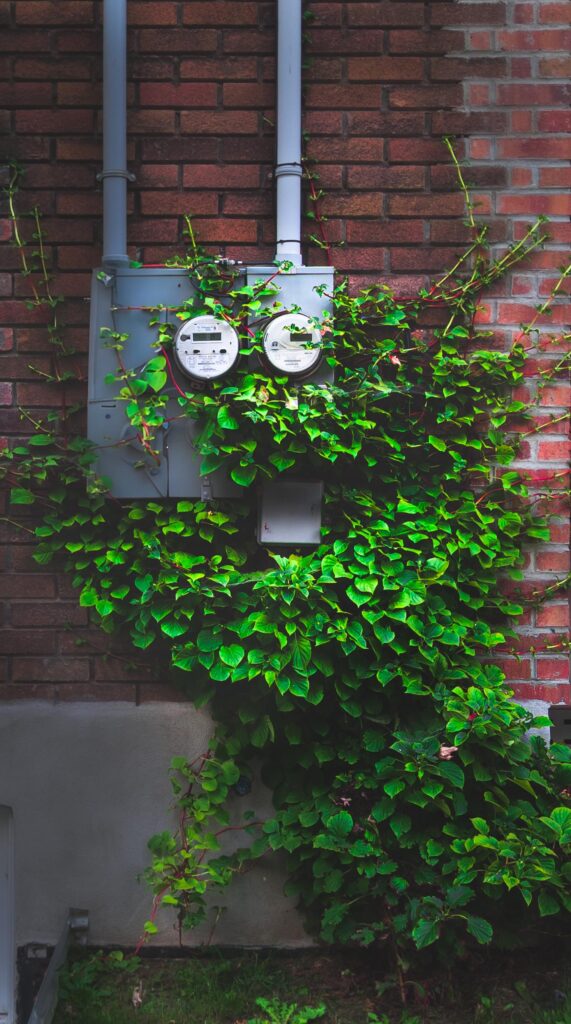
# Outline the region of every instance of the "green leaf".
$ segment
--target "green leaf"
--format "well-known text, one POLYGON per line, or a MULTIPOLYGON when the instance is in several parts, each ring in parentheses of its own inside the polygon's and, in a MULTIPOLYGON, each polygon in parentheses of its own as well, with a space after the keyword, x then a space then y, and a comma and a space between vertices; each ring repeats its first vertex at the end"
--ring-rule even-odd
POLYGON ((412 936, 417 949, 422 949, 434 943, 439 938, 439 923, 436 921, 421 920, 412 930, 412 936))
POLYGON ((304 672, 311 659, 311 645, 308 639, 301 636, 297 635, 291 638, 289 646, 292 653, 292 664, 297 671, 304 672))
POLYGON ((218 409, 217 418, 218 424, 224 429, 231 430, 235 430, 239 428, 239 422, 232 415, 229 408, 223 405, 218 409))
POLYGON ((358 607, 359 607, 370 602, 371 598, 370 594, 366 593, 362 593, 356 589, 353 585, 350 585, 346 591, 348 598, 358 607))
POLYGON ((97 612, 101 617, 105 617, 109 615, 113 612, 115 608, 114 604, 110 601, 106 599, 100 599, 95 602, 95 607, 97 612))
POLYGON ((181 636, 189 630, 188 622, 185 624, 172 618, 171 620, 163 620, 160 625, 161 631, 169 637, 174 638, 181 636))
POLYGON ((547 889, 541 889, 538 898, 538 905, 541 917, 548 916, 559 913, 561 907, 559 901, 551 891, 547 889))
POLYGON ((461 767, 453 762, 441 762, 438 769, 438 773, 446 778, 455 788, 462 789, 464 786, 465 778, 464 773, 461 767))
POLYGON ((29 505, 33 504, 35 500, 35 496, 29 489, 18 487, 16 488, 12 488, 10 492, 10 500, 12 504, 24 504, 29 505))
POLYGON ((240 467, 232 469, 230 474, 231 478, 237 485, 247 487, 253 483, 257 474, 257 467, 251 464, 244 467, 240 467))
POLYGON ((493 928, 489 922, 479 917, 472 916, 468 916, 466 922, 468 932, 481 944, 486 944, 490 943, 493 937, 493 928))
POLYGON ((406 788, 405 784, 402 780, 396 779, 388 782, 383 785, 383 788, 385 792, 390 798, 394 798, 396 796, 406 788))
POLYGON ((219 649, 219 657, 224 664, 232 668, 236 667, 241 663, 245 656, 245 652, 244 648, 236 644, 224 645, 219 649))
POLYGON ((444 453, 447 449, 447 445, 444 440, 433 435, 429 435, 428 439, 428 443, 437 450, 444 453))
POLYGON ((350 813, 346 811, 341 811, 328 819, 325 823, 328 830, 339 837, 346 837, 352 830, 354 826, 354 821, 350 813))

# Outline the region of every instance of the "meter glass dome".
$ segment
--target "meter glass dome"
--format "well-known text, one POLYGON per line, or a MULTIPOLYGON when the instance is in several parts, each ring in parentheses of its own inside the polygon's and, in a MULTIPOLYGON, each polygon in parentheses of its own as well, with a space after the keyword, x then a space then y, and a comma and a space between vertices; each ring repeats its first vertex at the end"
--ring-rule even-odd
POLYGON ((180 370, 188 377, 203 381, 216 379, 231 370, 237 361, 239 352, 239 340, 236 330, 225 320, 209 315, 200 315, 185 322, 177 331, 173 344, 176 363, 180 370))
POLYGON ((273 368, 290 376, 304 376, 313 372, 320 363, 322 356, 322 340, 320 330, 307 315, 300 313, 285 313, 277 316, 269 322, 264 332, 263 345, 265 356, 273 368))

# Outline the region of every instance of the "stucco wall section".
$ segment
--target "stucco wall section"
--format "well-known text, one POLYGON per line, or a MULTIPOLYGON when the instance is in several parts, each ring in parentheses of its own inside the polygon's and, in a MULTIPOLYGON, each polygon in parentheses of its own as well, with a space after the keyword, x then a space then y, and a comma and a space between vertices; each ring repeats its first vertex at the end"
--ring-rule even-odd
MULTIPOLYGON (((194 758, 206 749, 212 726, 208 715, 185 703, 154 703, 139 707, 124 702, 72 703, 25 702, 0 704, 0 803, 14 809, 16 945, 32 942, 55 943, 70 905, 88 909, 90 918, 89 943, 133 945, 138 939, 150 912, 152 893, 136 876, 149 864, 148 837, 174 824, 168 773, 171 758, 179 754, 194 758)), ((213 902, 228 904, 212 938, 216 944, 300 946, 309 942, 293 905, 282 895, 284 876, 277 863, 264 859, 259 867, 241 878, 213 902)), ((236 818, 251 807, 261 816, 271 813, 267 792, 236 800, 236 818)), ((178 944, 173 914, 164 913, 153 941, 158 944, 178 944)), ((190 945, 206 941, 211 930, 209 925, 188 938, 190 945)))

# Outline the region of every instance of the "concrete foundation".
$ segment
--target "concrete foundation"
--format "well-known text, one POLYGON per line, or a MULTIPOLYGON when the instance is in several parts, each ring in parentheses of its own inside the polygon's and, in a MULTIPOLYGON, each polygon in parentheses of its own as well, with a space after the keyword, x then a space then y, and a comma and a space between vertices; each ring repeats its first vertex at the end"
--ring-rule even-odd
MULTIPOLYGON (((15 911, 15 945, 34 942, 55 944, 70 906, 87 908, 90 916, 89 944, 135 945, 149 915, 153 894, 138 877, 151 861, 146 842, 151 835, 175 825, 168 771, 173 755, 193 759, 207 748, 212 726, 208 714, 187 703, 157 703, 140 706, 118 702, 62 704, 26 701, 0 704, 0 803, 13 811, 15 911)), ((311 944, 293 904, 282 895, 284 876, 277 859, 267 857, 248 873, 235 879, 226 891, 215 896, 212 902, 226 905, 211 940, 216 944, 290 947, 311 944)), ((252 808, 261 817, 272 813, 268 791, 236 799, 236 815, 252 808)), ((160 929, 152 941, 159 945, 179 944, 174 915, 165 911, 157 922, 160 929)), ((213 912, 211 922, 184 938, 192 946, 207 941, 217 913, 213 912)))

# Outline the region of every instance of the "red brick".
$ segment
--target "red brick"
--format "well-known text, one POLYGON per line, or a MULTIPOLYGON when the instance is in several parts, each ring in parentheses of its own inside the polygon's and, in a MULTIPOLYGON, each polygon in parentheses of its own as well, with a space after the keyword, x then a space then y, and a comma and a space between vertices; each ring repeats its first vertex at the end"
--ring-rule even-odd
POLYGON ((150 0, 129 0, 127 7, 128 18, 129 24, 134 26, 155 25, 176 25, 178 16, 178 4, 169 0, 160 0, 160 2, 150 2, 150 0))
POLYGON ((396 3, 384 2, 371 2, 367 3, 353 2, 347 5, 348 21, 350 26, 376 26, 385 27, 401 25, 406 26, 417 26, 425 13, 419 4, 402 2, 396 3))
POLYGON ((547 702, 548 704, 571 703, 571 686, 559 684, 551 686, 543 685, 521 684, 515 684, 513 688, 516 698, 520 700, 538 700, 547 702))
POLYGON ((541 395, 541 402, 542 406, 553 406, 567 408, 571 405, 571 385, 552 385, 543 388, 541 395))
POLYGON ((570 618, 569 603, 563 604, 548 604, 544 605, 537 610, 536 617, 536 623, 538 627, 549 627, 556 628, 569 626, 570 618))
POLYGON ((539 170, 539 187, 567 188, 571 188, 571 167, 541 167, 539 170))
POLYGON ((188 29, 159 27, 155 29, 142 29, 138 34, 139 46, 139 52, 162 53, 183 53, 186 57, 189 53, 206 52, 215 52, 217 45, 217 32, 213 30, 203 30, 199 33, 188 29))
POLYGON ((571 566, 571 560, 569 551, 546 551, 536 552, 536 569, 541 572, 566 572, 571 566))
POLYGON ((498 79, 506 76, 507 70, 507 62, 505 58, 498 57, 482 58, 475 59, 473 55, 453 59, 449 58, 430 60, 430 78, 434 81, 458 81, 466 78, 475 79, 473 78, 498 79))
POLYGON ((60 135, 92 132, 94 127, 94 111, 81 110, 26 111, 22 110, 15 113, 16 132, 21 133, 55 134, 60 135))
POLYGON ((241 135, 251 135, 256 133, 258 129, 258 114, 253 111, 194 111, 181 113, 181 131, 188 134, 241 135))
POLYGON ((431 25, 451 25, 455 26, 462 25, 473 26, 478 25, 493 26, 506 24, 506 6, 502 3, 473 3, 459 6, 455 4, 443 3, 430 3, 430 19, 431 25))
POLYGON ((171 110, 150 110, 133 110, 128 112, 128 131, 137 134, 174 134, 175 128, 175 113, 171 110))
MULTIPOLYGON (((507 85, 498 84, 497 89, 497 101, 500 105, 511 106, 539 106, 562 105, 568 104, 571 94, 571 87, 563 84, 544 84, 535 82, 530 84, 519 83, 507 85)), ((560 130, 551 128, 544 129, 541 125, 541 119, 546 114, 539 114, 540 130, 560 130)))
POLYGON ((16 22, 23 24, 29 24, 45 26, 50 25, 90 24, 94 22, 93 0, 18 0, 15 5, 16 22))
POLYGON ((567 680, 569 676, 569 658, 559 658, 551 657, 551 658, 537 657, 537 677, 541 680, 567 680))
POLYGON ((224 53, 236 54, 240 56, 251 53, 258 54, 275 54, 275 38, 274 33, 255 31, 243 29, 241 30, 227 30, 223 33, 222 42, 224 53))
MULTIPOLYGON (((54 74, 54 61, 46 58, 22 58, 15 61, 14 74, 16 79, 37 79, 49 82, 53 80, 54 74)), ((92 73, 89 63, 85 61, 59 57, 57 61, 57 74, 58 82, 67 79, 79 80, 90 78, 92 73)))
POLYGON ((259 108, 270 107, 275 104, 275 86, 256 83, 250 84, 242 83, 238 84, 223 84, 223 105, 225 109, 236 107, 243 108, 259 108))
POLYGON ((562 441, 540 441, 538 447, 537 455, 539 460, 544 461, 551 461, 566 460, 569 455, 571 441, 567 440, 562 441))
POLYGON ((235 80, 257 80, 257 62, 255 57, 241 57, 225 57, 223 63, 217 58, 200 57, 196 58, 181 58, 179 71, 181 80, 188 79, 206 79, 224 82, 235 80))
POLYGON ((12 350, 14 346, 14 331, 10 328, 4 327, 0 329, 0 352, 4 352, 12 350))
MULTIPOLYGON (((95 85, 91 82, 80 82, 72 81, 59 83, 57 87, 57 92, 58 104, 65 107, 91 107, 99 109, 102 101, 102 91, 100 82, 95 85)), ((132 104, 132 93, 128 101, 132 104)))
POLYGON ((227 190, 234 189, 257 189, 260 185, 260 169, 258 165, 221 166, 193 164, 184 168, 183 183, 185 188, 192 188, 227 190))
POLYGON ((216 25, 223 27, 230 25, 246 26, 258 24, 258 3, 242 1, 237 5, 234 0, 216 0, 216 3, 194 1, 190 4, 183 4, 183 20, 186 25, 203 25, 207 26, 216 25))
POLYGON ((497 200, 497 209, 499 213, 516 214, 526 213, 532 215, 571 216, 571 196, 567 195, 537 194, 530 194, 500 195, 497 200))
POLYGON ((557 78, 568 79, 571 75, 571 57, 566 56, 562 57, 551 57, 540 59, 539 64, 539 73, 542 78, 557 78))
MULTIPOLYGON (((133 81, 144 80, 142 81, 163 80, 172 82, 176 75, 176 67, 179 59, 164 56, 148 55, 141 56, 133 55, 130 60, 129 64, 130 72, 133 81)), ((204 77, 212 77, 210 74, 204 77)))
POLYGON ((392 215, 410 217, 428 217, 432 216, 445 217, 455 217, 462 216, 464 205, 462 195, 452 196, 394 196, 389 198, 389 211, 392 215))
POLYGON ((141 210, 144 215, 152 215, 173 214, 182 215, 186 213, 197 214, 210 214, 215 215, 218 211, 218 203, 217 196, 212 192, 193 192, 191 197, 182 192, 143 191, 141 195, 141 210))
POLYGON ((369 57, 349 57, 347 64, 349 78, 354 81, 370 81, 381 84, 387 81, 421 80, 423 76, 424 62, 420 57, 401 57, 371 56, 369 57))
POLYGON ((388 32, 388 53, 417 54, 445 54, 453 50, 458 51, 464 48, 464 32, 435 29, 429 32, 414 30, 401 29, 388 32))
POLYGON ((142 83, 140 87, 140 102, 142 106, 153 107, 212 107, 217 105, 217 86, 213 83, 194 83, 175 85, 154 82, 148 84, 142 83))
POLYGON ((375 110, 379 109, 381 95, 379 83, 375 86, 367 85, 337 84, 335 85, 311 85, 306 88, 306 105, 308 109, 342 110, 371 109, 375 110))
POLYGON ((539 19, 540 23, 549 24, 571 24, 571 4, 568 2, 557 2, 555 3, 541 3, 539 6, 539 19))
POLYGON ((2 89, 3 101, 7 108, 32 107, 40 108, 52 106, 52 87, 46 83, 34 82, 17 82, 12 84, 8 84, 2 89))
POLYGON ((371 220, 366 221, 348 221, 347 226, 347 241, 351 243, 366 243, 386 245, 401 244, 418 244, 424 241, 424 221, 399 221, 387 222, 371 220))
POLYGON ((552 159, 569 160, 570 143, 568 139, 538 138, 528 139, 498 139, 497 143, 499 159, 537 159, 541 160, 552 159))
MULTIPOLYGON (((69 31, 63 30, 58 32, 57 37, 57 46, 60 53, 90 53, 99 54, 102 47, 102 34, 100 30, 91 30, 83 29, 79 31, 69 31)), ((45 44, 43 50, 45 52, 45 44)))
POLYGON ((12 678, 15 682, 32 682, 87 681, 90 677, 90 664, 88 658, 25 657, 13 659, 12 678))
POLYGON ((508 51, 529 51, 541 53, 542 51, 567 52, 571 46, 571 31, 543 30, 541 31, 510 31, 498 33, 498 42, 500 49, 508 51))
POLYGON ((36 626, 52 626, 68 624, 81 625, 87 621, 87 611, 76 604, 63 602, 48 601, 44 603, 26 602, 14 604, 12 610, 12 625, 25 627, 36 626))
POLYGON ((439 110, 443 108, 459 106, 463 100, 462 85, 449 85, 427 86, 422 85, 416 86, 399 86, 391 89, 389 93, 389 104, 392 108, 429 110, 433 108, 439 110))
POLYGON ((51 630, 39 630, 33 629, 6 629, 0 630, 0 652, 6 655, 11 654, 22 654, 27 655, 31 651, 41 651, 43 655, 54 653, 56 648, 56 634, 51 630))
POLYGON ((365 166, 353 166, 348 168, 348 189, 393 190, 405 191, 422 189, 425 182, 425 170, 421 167, 381 167, 369 165, 365 166))
POLYGON ((549 132, 558 133, 571 132, 571 111, 568 110, 564 111, 549 111, 539 112, 538 117, 538 127, 540 132, 549 132))

